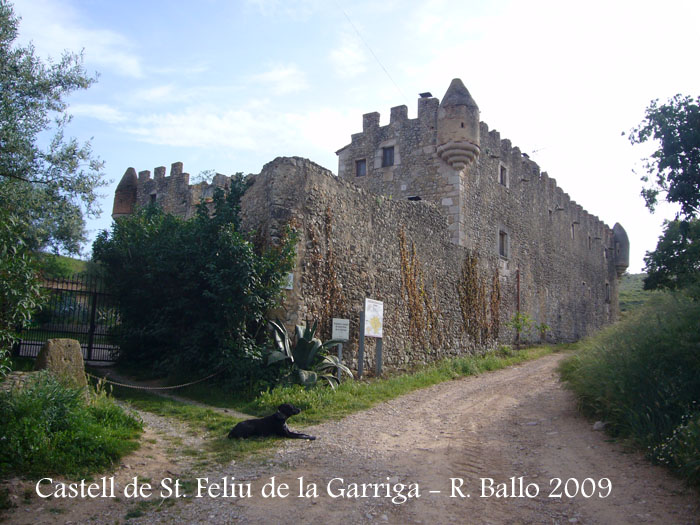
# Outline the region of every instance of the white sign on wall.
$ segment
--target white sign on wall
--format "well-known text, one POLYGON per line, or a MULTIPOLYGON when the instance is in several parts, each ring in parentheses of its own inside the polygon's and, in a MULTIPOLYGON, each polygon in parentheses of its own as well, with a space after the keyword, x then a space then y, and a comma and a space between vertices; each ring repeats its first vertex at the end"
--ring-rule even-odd
POLYGON ((383 302, 365 298, 365 336, 368 337, 383 338, 383 302))
POLYGON ((350 324, 350 320, 346 319, 332 318, 332 339, 336 340, 349 341, 350 324))
POLYGON ((286 277, 286 281, 284 285, 284 289, 288 290, 292 290, 293 289, 294 277, 294 272, 289 272, 286 277))

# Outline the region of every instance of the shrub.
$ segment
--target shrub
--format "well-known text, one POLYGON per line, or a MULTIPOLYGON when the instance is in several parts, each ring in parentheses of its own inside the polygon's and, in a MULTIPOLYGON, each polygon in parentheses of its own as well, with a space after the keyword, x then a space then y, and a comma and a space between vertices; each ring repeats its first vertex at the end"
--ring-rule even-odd
POLYGON ((122 456, 139 447, 136 440, 142 429, 141 423, 130 416, 104 395, 98 395, 88 403, 83 390, 65 387, 47 372, 40 372, 32 379, 24 389, 0 392, 0 474, 41 475, 51 473, 73 476, 81 476, 107 468, 122 456))
POLYGON ((697 480, 700 473, 700 452, 698 448, 698 419, 700 412, 697 402, 700 396, 700 303, 680 294, 662 294, 654 297, 624 320, 582 343, 579 351, 562 365, 562 376, 577 395, 583 411, 609 423, 607 427, 612 434, 629 439, 648 452, 652 459, 666 463, 683 472, 687 478, 697 480), (688 472, 688 466, 693 464, 695 472, 688 472), (683 466, 674 458, 682 458, 683 466))
POLYGON ((292 234, 278 247, 258 248, 240 232, 238 213, 240 198, 246 188, 242 175, 234 178, 228 196, 217 190, 211 208, 201 204, 195 217, 185 220, 166 214, 152 205, 131 216, 117 219, 110 233, 102 231, 93 247, 94 258, 105 266, 105 280, 119 303, 122 321, 121 360, 129 364, 172 373, 208 373, 223 368, 229 381, 250 382, 252 373, 263 368, 262 353, 257 340, 264 334, 265 316, 278 302, 283 278, 292 269, 295 243, 292 234))

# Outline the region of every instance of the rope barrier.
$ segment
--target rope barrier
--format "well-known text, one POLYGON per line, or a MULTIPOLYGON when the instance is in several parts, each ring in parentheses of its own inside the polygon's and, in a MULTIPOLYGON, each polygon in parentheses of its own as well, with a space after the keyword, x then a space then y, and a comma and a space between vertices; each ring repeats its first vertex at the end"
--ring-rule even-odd
POLYGON ((154 387, 126 384, 110 380, 105 377, 94 375, 86 372, 87 376, 97 379, 99 381, 103 381, 107 383, 122 387, 143 390, 171 390, 193 385, 208 380, 224 371, 220 370, 208 376, 198 380, 175 386, 158 387, 154 387))

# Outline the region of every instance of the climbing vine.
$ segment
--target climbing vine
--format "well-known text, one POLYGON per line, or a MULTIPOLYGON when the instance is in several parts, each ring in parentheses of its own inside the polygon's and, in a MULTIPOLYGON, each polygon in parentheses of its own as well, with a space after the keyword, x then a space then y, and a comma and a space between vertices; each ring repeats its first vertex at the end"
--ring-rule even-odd
POLYGON ((344 316, 346 312, 346 304, 341 285, 338 278, 337 267, 337 261, 333 245, 333 217, 331 208, 327 207, 324 214, 323 227, 323 232, 325 251, 323 251, 319 237, 313 225, 308 228, 308 235, 310 243, 310 285, 312 289, 321 291, 321 300, 312 313, 315 319, 317 319, 321 328, 321 335, 325 338, 330 337, 331 327, 331 321, 334 316, 344 316))
POLYGON ((490 292, 487 297, 485 282, 479 271, 478 257, 469 251, 466 256, 459 281, 457 286, 463 323, 463 330, 471 340, 478 344, 485 344, 492 340, 497 339, 500 326, 499 318, 500 300, 500 287, 497 270, 493 275, 490 292))
MULTIPOLYGON (((409 338, 425 347, 429 344, 434 348, 441 348, 445 341, 444 331, 440 325, 442 316, 439 306, 439 301, 432 297, 425 289, 423 272, 416 251, 415 244, 411 241, 410 250, 407 242, 405 232, 402 227, 399 231, 399 246, 401 267, 402 293, 408 309, 409 325, 409 338)), ((433 296, 438 288, 433 281, 433 296)))

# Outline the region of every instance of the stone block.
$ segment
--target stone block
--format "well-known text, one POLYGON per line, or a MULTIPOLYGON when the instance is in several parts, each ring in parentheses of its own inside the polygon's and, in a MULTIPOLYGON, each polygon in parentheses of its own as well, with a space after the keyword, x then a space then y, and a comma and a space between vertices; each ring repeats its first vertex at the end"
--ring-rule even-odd
POLYGON ((87 387, 84 364, 80 343, 72 339, 49 339, 44 345, 39 353, 35 362, 34 370, 41 370, 46 369, 59 378, 63 383, 76 387, 87 387))

